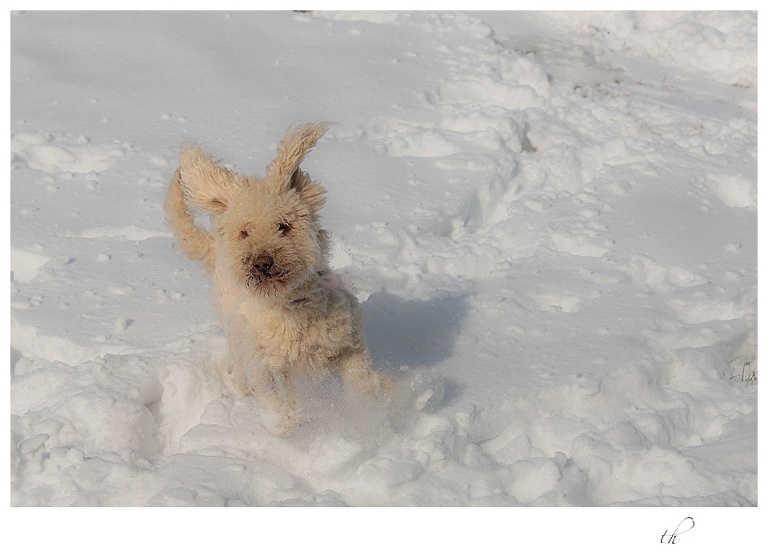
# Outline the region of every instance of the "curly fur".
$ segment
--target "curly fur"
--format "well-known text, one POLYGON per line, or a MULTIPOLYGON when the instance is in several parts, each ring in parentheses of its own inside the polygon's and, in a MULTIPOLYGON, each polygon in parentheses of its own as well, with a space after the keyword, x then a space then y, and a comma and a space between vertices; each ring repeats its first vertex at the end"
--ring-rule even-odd
POLYGON ((328 128, 327 122, 303 125, 287 133, 279 145, 277 157, 270 163, 263 178, 242 176, 223 167, 194 144, 184 144, 180 156, 180 165, 172 178, 165 202, 167 217, 179 244, 191 259, 200 261, 213 278, 213 298, 220 319, 227 332, 232 360, 232 375, 243 393, 257 395, 262 409, 262 422, 274 434, 290 433, 298 427, 301 417, 292 378, 298 371, 322 372, 339 369, 347 383, 373 395, 381 394, 384 382, 370 367, 369 355, 363 339, 360 309, 354 296, 341 287, 327 265, 329 244, 327 232, 321 228, 319 212, 325 202, 325 189, 300 168, 300 164, 328 128), (194 216, 197 211, 210 215, 213 228, 209 231, 196 224, 194 216))

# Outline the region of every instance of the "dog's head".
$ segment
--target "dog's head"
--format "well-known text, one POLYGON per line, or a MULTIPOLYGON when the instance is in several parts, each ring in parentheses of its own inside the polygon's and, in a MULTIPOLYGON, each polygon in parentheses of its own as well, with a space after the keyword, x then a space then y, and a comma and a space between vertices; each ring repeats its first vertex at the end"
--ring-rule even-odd
POLYGON ((279 145, 277 157, 270 163, 264 178, 242 176, 225 168, 194 145, 187 145, 181 152, 180 175, 186 201, 189 205, 210 214, 217 245, 217 265, 232 274, 237 282, 254 293, 267 296, 290 292, 312 275, 323 268, 328 250, 328 236, 319 223, 319 212, 324 203, 325 189, 300 169, 300 164, 327 129, 328 123, 320 123, 302 126, 287 134, 279 145))

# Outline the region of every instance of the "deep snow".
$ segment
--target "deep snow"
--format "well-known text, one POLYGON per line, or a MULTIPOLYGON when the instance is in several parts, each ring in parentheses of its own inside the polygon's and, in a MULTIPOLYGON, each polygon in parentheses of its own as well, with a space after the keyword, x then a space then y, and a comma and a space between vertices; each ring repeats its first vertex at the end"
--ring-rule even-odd
POLYGON ((716 506, 757 504, 757 383, 747 381, 757 365, 757 12, 691 13, 429 12, 285 13, 69 13, 24 12, 11 14, 11 505, 576 505, 716 506), (288 125, 321 119, 337 121, 304 166, 329 189, 324 221, 334 240, 332 263, 364 304, 368 337, 377 367, 400 380, 404 399, 391 409, 345 406, 333 381, 304 391, 315 413, 296 438, 276 439, 261 428, 253 399, 224 396, 225 341, 211 308, 204 272, 174 247, 161 207, 181 142, 191 137, 240 172, 261 174, 288 125))

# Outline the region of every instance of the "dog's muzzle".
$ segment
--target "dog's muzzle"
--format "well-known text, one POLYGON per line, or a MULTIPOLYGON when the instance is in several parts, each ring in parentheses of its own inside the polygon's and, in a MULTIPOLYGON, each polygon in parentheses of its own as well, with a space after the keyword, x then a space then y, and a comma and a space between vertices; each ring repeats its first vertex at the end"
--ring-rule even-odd
POLYGON ((286 285, 291 280, 293 272, 289 267, 278 264, 273 256, 267 253, 260 253, 262 254, 246 256, 243 260, 243 266, 245 274, 245 282, 246 286, 254 290, 258 289, 262 291, 276 291, 286 285))
POLYGON ((268 278, 272 275, 271 271, 274 264, 274 260, 272 256, 266 255, 260 255, 251 261, 251 268, 254 273, 258 274, 262 277, 268 278))

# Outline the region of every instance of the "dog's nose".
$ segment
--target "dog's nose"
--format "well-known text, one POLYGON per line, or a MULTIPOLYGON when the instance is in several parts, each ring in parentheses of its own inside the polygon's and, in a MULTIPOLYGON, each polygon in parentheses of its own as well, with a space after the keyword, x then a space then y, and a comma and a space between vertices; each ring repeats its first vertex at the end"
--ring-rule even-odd
POLYGON ((264 275, 269 275, 270 270, 274 263, 273 257, 266 255, 259 255, 255 260, 253 264, 254 269, 260 273, 264 275))

